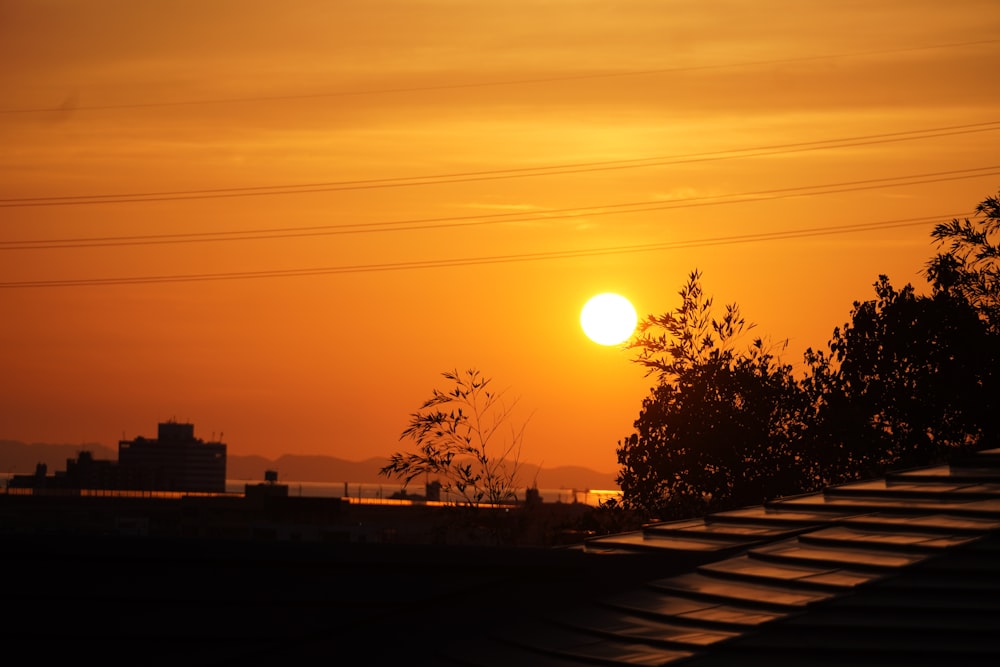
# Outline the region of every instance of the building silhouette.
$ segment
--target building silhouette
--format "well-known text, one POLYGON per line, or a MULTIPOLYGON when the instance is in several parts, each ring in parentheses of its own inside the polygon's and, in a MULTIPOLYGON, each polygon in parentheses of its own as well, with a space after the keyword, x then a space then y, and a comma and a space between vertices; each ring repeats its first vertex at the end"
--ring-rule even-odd
POLYGON ((142 488, 164 491, 225 493, 227 448, 223 442, 206 442, 195 437, 193 423, 159 422, 157 439, 149 439, 141 436, 131 440, 119 441, 118 467, 133 479, 142 481, 142 488))
POLYGON ((90 451, 81 451, 75 459, 68 459, 65 470, 48 475, 46 464, 38 464, 33 475, 15 475, 8 482, 9 488, 30 488, 37 492, 86 490, 225 493, 226 489, 227 457, 227 445, 221 442, 207 442, 194 437, 194 424, 169 421, 158 424, 157 438, 138 437, 134 439, 119 441, 118 461, 95 459, 90 451))

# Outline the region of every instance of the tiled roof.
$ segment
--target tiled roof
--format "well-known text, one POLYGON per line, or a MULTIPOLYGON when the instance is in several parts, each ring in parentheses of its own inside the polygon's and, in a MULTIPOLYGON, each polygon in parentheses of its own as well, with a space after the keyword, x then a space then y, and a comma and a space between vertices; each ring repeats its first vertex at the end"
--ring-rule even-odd
POLYGON ((447 652, 455 664, 478 666, 682 665, 696 667, 763 665, 1000 665, 1000 449, 971 455, 949 466, 898 472, 881 479, 832 487, 818 493, 778 500, 762 506, 712 514, 700 519, 651 524, 638 531, 589 539, 584 550, 593 554, 649 553, 700 555, 703 563, 688 572, 671 575, 617 594, 489 632, 474 643, 456 643, 447 652))

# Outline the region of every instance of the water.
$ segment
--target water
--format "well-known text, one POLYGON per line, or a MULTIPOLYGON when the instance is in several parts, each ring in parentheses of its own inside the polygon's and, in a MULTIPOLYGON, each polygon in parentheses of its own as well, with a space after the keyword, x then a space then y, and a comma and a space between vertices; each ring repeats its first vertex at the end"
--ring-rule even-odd
MULTIPOLYGON (((403 485, 391 483, 325 482, 302 482, 282 480, 279 483, 288 487, 289 496, 316 497, 332 497, 356 499, 369 501, 390 498, 393 494, 404 490, 403 485)), ((618 490, 561 489, 538 489, 544 503, 582 503, 593 506, 612 498, 620 498, 622 493, 618 490)), ((247 484, 258 485, 261 480, 227 480, 226 491, 233 493, 243 493, 247 484)), ((426 496, 425 486, 417 484, 409 484, 405 490, 412 495, 426 496)), ((519 489, 516 496, 520 500, 524 500, 526 489, 519 489)), ((459 500, 459 497, 447 497, 443 495, 441 500, 459 500)))
MULTIPOLYGON (((390 499, 393 494, 404 490, 403 485, 391 483, 325 482, 303 482, 282 480, 279 483, 288 487, 289 496, 343 498, 356 499, 368 502, 390 499)), ((620 489, 604 490, 556 488, 538 490, 544 503, 581 503, 596 507, 600 502, 621 497, 620 489)), ((243 494, 247 484, 256 485, 262 483, 261 479, 247 480, 228 479, 226 483, 226 493, 243 494)), ((405 489, 408 494, 426 496, 425 486, 418 484, 410 484, 405 489)), ((7 473, 0 473, 0 492, 5 491, 11 474, 7 473)), ((462 501, 459 496, 447 496, 443 494, 442 501, 462 501)), ((517 491, 517 500, 523 500, 526 495, 526 489, 522 488, 517 491)))

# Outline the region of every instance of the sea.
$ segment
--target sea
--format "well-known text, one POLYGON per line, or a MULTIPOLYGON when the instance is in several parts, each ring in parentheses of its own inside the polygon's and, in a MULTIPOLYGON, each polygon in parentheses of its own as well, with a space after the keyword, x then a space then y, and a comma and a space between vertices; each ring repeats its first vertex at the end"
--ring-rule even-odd
MULTIPOLYGON (((343 498, 353 501, 367 503, 394 503, 393 495, 405 492, 411 496, 426 496, 425 485, 417 484, 404 485, 388 483, 332 482, 312 482, 283 480, 279 483, 288 487, 288 496, 343 498)), ((596 507, 608 500, 621 498, 621 491, 616 489, 604 490, 560 488, 538 489, 543 503, 581 503, 596 507)), ((242 495, 247 485, 257 485, 263 483, 260 479, 249 480, 229 479, 226 483, 226 493, 242 495)), ((0 492, 6 491, 10 473, 0 473, 0 492)), ((443 493, 441 500, 445 502, 461 502, 460 496, 449 496, 443 493)), ((518 489, 517 498, 522 501, 526 496, 527 489, 518 489)))
MULTIPOLYGON (((329 482, 301 482, 282 480, 280 484, 287 486, 289 496, 316 497, 337 497, 366 502, 377 502, 381 500, 390 500, 394 494, 401 494, 404 490, 404 485, 389 483, 329 482)), ((621 490, 604 490, 558 488, 560 489, 538 489, 543 503, 581 503, 596 507, 610 499, 621 499, 621 490)), ((226 492, 243 493, 247 484, 256 485, 262 482, 258 479, 253 480, 227 480, 226 492)), ((419 484, 411 484, 405 487, 406 494, 426 496, 425 486, 419 484)), ((442 494, 442 501, 460 501, 461 497, 442 494)), ((526 496, 527 489, 519 489, 516 497, 522 501, 526 496)))

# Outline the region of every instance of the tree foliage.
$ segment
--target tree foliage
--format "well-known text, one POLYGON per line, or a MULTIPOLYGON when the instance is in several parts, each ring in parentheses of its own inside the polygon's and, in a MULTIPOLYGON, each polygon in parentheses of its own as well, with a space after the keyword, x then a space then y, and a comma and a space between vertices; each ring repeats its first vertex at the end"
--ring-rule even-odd
POLYGON ((750 328, 735 304, 727 306, 723 315, 717 318, 712 314, 712 299, 705 296, 700 283, 700 272, 694 271, 680 293, 681 305, 674 311, 641 321, 637 337, 627 347, 640 350, 636 360, 658 377, 658 383, 644 402, 633 434, 619 442, 617 453, 621 468, 618 478, 626 503, 662 518, 684 516, 762 502, 776 492, 789 493, 800 490, 802 460, 795 445, 801 437, 805 406, 789 365, 781 364, 759 337, 742 350, 736 346, 750 328))
POLYGON ((462 498, 464 503, 472 507, 483 505, 496 506, 518 500, 516 495, 520 453, 526 422, 516 426, 512 421, 512 413, 517 401, 506 404, 503 392, 494 392, 489 387, 491 381, 474 368, 461 375, 456 369, 441 374, 455 386, 449 390, 433 389, 432 394, 410 418, 409 424, 399 438, 412 440, 416 451, 395 453, 380 471, 382 475, 399 479, 406 485, 417 477, 426 475, 442 479, 442 491, 462 498))
POLYGON ((995 333, 1000 331, 1000 197, 988 197, 977 206, 975 219, 960 221, 954 218, 951 222, 938 224, 930 234, 940 249, 945 249, 928 262, 925 273, 936 293, 948 294, 968 302, 980 315, 995 333))
POLYGON ((695 270, 680 293, 681 305, 671 313, 645 318, 629 348, 639 351, 634 359, 659 381, 644 400, 632 434, 618 442, 619 481, 626 506, 662 518, 688 516, 744 505, 862 477, 875 477, 891 469, 939 464, 971 449, 1000 447, 997 418, 1000 406, 1000 198, 990 197, 977 207, 975 219, 936 225, 931 235, 940 252, 925 266, 931 294, 921 295, 909 284, 897 290, 884 274, 874 283, 875 298, 854 302, 849 322, 835 329, 826 350, 806 350, 804 375, 800 380, 758 338, 743 348, 738 344, 750 328, 734 303, 716 318, 695 270))
POLYGON ((806 359, 810 369, 804 383, 819 408, 811 428, 824 483, 883 474, 888 469, 940 463, 961 452, 986 445, 995 431, 991 417, 996 407, 997 342, 973 305, 953 293, 939 292, 929 296, 918 296, 910 284, 897 291, 884 274, 874 286, 877 298, 854 304, 851 322, 835 329, 826 354, 807 350, 806 359))
POLYGON ((997 238, 1000 233, 1000 200, 990 196, 977 206, 975 219, 937 224, 930 234, 939 251, 927 264, 924 272, 931 289, 930 295, 918 295, 909 283, 898 291, 883 274, 875 284, 875 299, 854 303, 850 322, 835 329, 826 353, 808 350, 805 358, 810 371, 804 382, 819 409, 812 431, 821 454, 822 478, 828 483, 883 474, 888 469, 942 463, 968 450, 999 446, 995 415, 1000 407, 1000 259, 997 238))

